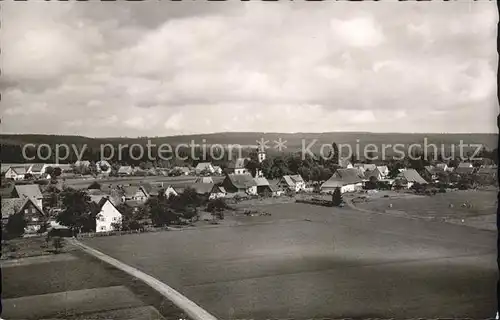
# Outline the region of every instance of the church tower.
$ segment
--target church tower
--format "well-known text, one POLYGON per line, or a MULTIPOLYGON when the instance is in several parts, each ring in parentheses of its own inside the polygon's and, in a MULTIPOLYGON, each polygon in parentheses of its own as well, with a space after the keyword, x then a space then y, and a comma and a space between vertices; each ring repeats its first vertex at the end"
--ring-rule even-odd
MULTIPOLYGON (((264 148, 260 147, 262 148, 257 148, 257 156, 259 164, 260 164, 264 161, 266 157, 266 152, 265 154, 264 148)), ((263 177, 263 174, 261 170, 259 168, 256 173, 256 177, 263 177)))

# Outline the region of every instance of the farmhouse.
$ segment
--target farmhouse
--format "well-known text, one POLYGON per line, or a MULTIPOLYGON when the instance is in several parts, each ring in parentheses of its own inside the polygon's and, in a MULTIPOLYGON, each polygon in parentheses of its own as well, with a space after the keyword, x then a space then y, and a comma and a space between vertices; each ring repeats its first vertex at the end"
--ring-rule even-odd
POLYGON ((36 233, 44 225, 47 220, 42 208, 35 203, 32 198, 26 197, 28 198, 18 198, 2 199, 2 224, 5 226, 10 216, 16 214, 22 214, 27 223, 25 230, 26 233, 36 233))
POLYGON ((268 180, 264 177, 257 177, 253 179, 255 182, 257 186, 257 193, 260 195, 268 193, 271 194, 273 193, 273 189, 272 189, 270 184, 268 180))
POLYGON ((224 198, 226 194, 226 192, 224 188, 220 187, 213 183, 195 183, 190 186, 190 187, 194 189, 197 193, 199 195, 206 197, 211 200, 211 199, 224 198))
POLYGON ((400 185, 402 185, 407 188, 411 188, 415 183, 423 184, 427 184, 427 181, 421 177, 419 173, 414 169, 407 169, 399 174, 396 179, 400 185))
POLYGON ((122 188, 123 194, 122 201, 131 201, 129 200, 136 201, 142 203, 146 201, 149 197, 149 195, 145 188, 142 186, 125 186, 123 187, 122 188))
POLYGON ((250 174, 228 174, 222 183, 222 185, 228 193, 237 193, 235 192, 246 193, 252 195, 257 195, 257 185, 250 174))
POLYGON ((29 167, 21 165, 22 166, 11 166, 10 169, 9 167, 5 173, 5 177, 6 179, 19 180, 23 180, 28 172, 29 167))
POLYGON ((121 224, 122 218, 122 214, 118 210, 113 203, 109 198, 103 197, 97 204, 95 212, 96 216, 96 232, 106 232, 115 230, 115 224, 121 224))
POLYGON ((235 162, 232 161, 229 165, 226 171, 228 174, 233 174, 240 175, 249 173, 247 169, 245 167, 246 162, 250 159, 246 158, 239 158, 234 161, 235 162))
POLYGON ((28 198, 32 199, 35 203, 35 204, 41 208, 42 208, 42 205, 43 195, 38 184, 30 184, 28 185, 16 185, 14 188, 12 195, 14 197, 24 198, 28 198))
POLYGON ((370 171, 365 171, 364 176, 365 180, 370 180, 370 178, 375 177, 377 181, 378 180, 381 180, 385 178, 385 175, 380 171, 378 167, 374 170, 370 171))
POLYGON ((336 188, 340 188, 341 193, 349 192, 353 192, 362 188, 362 184, 364 176, 360 174, 360 170, 353 168, 349 169, 339 169, 326 181, 321 185, 321 193, 330 193, 334 192, 336 188))
POLYGON ((281 188, 285 190, 289 190, 297 192, 304 190, 305 190, 306 184, 305 186, 305 182, 303 179, 300 175, 284 175, 278 182, 276 187, 281 188))

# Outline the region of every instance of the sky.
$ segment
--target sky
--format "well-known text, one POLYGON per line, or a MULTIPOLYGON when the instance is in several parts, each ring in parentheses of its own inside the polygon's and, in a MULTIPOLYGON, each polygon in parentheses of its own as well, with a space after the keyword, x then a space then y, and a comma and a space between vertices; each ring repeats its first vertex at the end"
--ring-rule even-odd
POLYGON ((31 2, 2 2, 1 56, 2 74, 0 78, 2 133, 74 134, 95 137, 126 136, 155 136, 232 131, 285 132, 371 131, 376 132, 474 132, 497 133, 496 118, 498 111, 496 92, 497 57, 496 38, 498 16, 495 1, 413 2, 242 2, 238 1, 224 2, 31 2))

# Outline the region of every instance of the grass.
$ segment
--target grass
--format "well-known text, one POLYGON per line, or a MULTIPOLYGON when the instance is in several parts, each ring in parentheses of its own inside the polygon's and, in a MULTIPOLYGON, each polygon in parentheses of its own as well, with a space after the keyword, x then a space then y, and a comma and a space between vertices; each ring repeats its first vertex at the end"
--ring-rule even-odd
MULTIPOLYGON (((41 237, 19 238, 2 241, 2 260, 24 258, 29 257, 46 255, 50 255, 54 254, 54 249, 52 239, 48 243, 45 236, 39 236, 41 237)), ((71 252, 74 248, 67 243, 62 238, 63 246, 60 250, 59 248, 59 253, 71 252)))
POLYGON ((371 199, 368 197, 366 202, 362 202, 356 203, 356 206, 361 208, 375 211, 383 213, 397 213, 404 214, 415 217, 444 220, 453 219, 464 219, 495 214, 497 203, 497 195, 495 191, 453 191, 455 192, 439 193, 433 196, 411 197, 371 199), (471 207, 461 206, 465 203, 470 203, 471 207), (392 203, 392 208, 389 207, 392 203))

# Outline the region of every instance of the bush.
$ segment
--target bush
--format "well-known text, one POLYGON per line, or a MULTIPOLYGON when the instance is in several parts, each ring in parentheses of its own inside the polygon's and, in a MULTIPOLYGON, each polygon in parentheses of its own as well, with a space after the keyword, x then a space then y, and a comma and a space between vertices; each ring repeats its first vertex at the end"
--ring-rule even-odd
POLYGON ((27 224, 24 218, 24 214, 17 213, 10 216, 6 225, 6 230, 10 237, 19 237, 23 235, 27 224))
POLYGON ((63 241, 61 237, 54 237, 52 240, 53 248, 54 246, 54 251, 56 254, 60 252, 60 251, 64 246, 64 245, 63 241))

